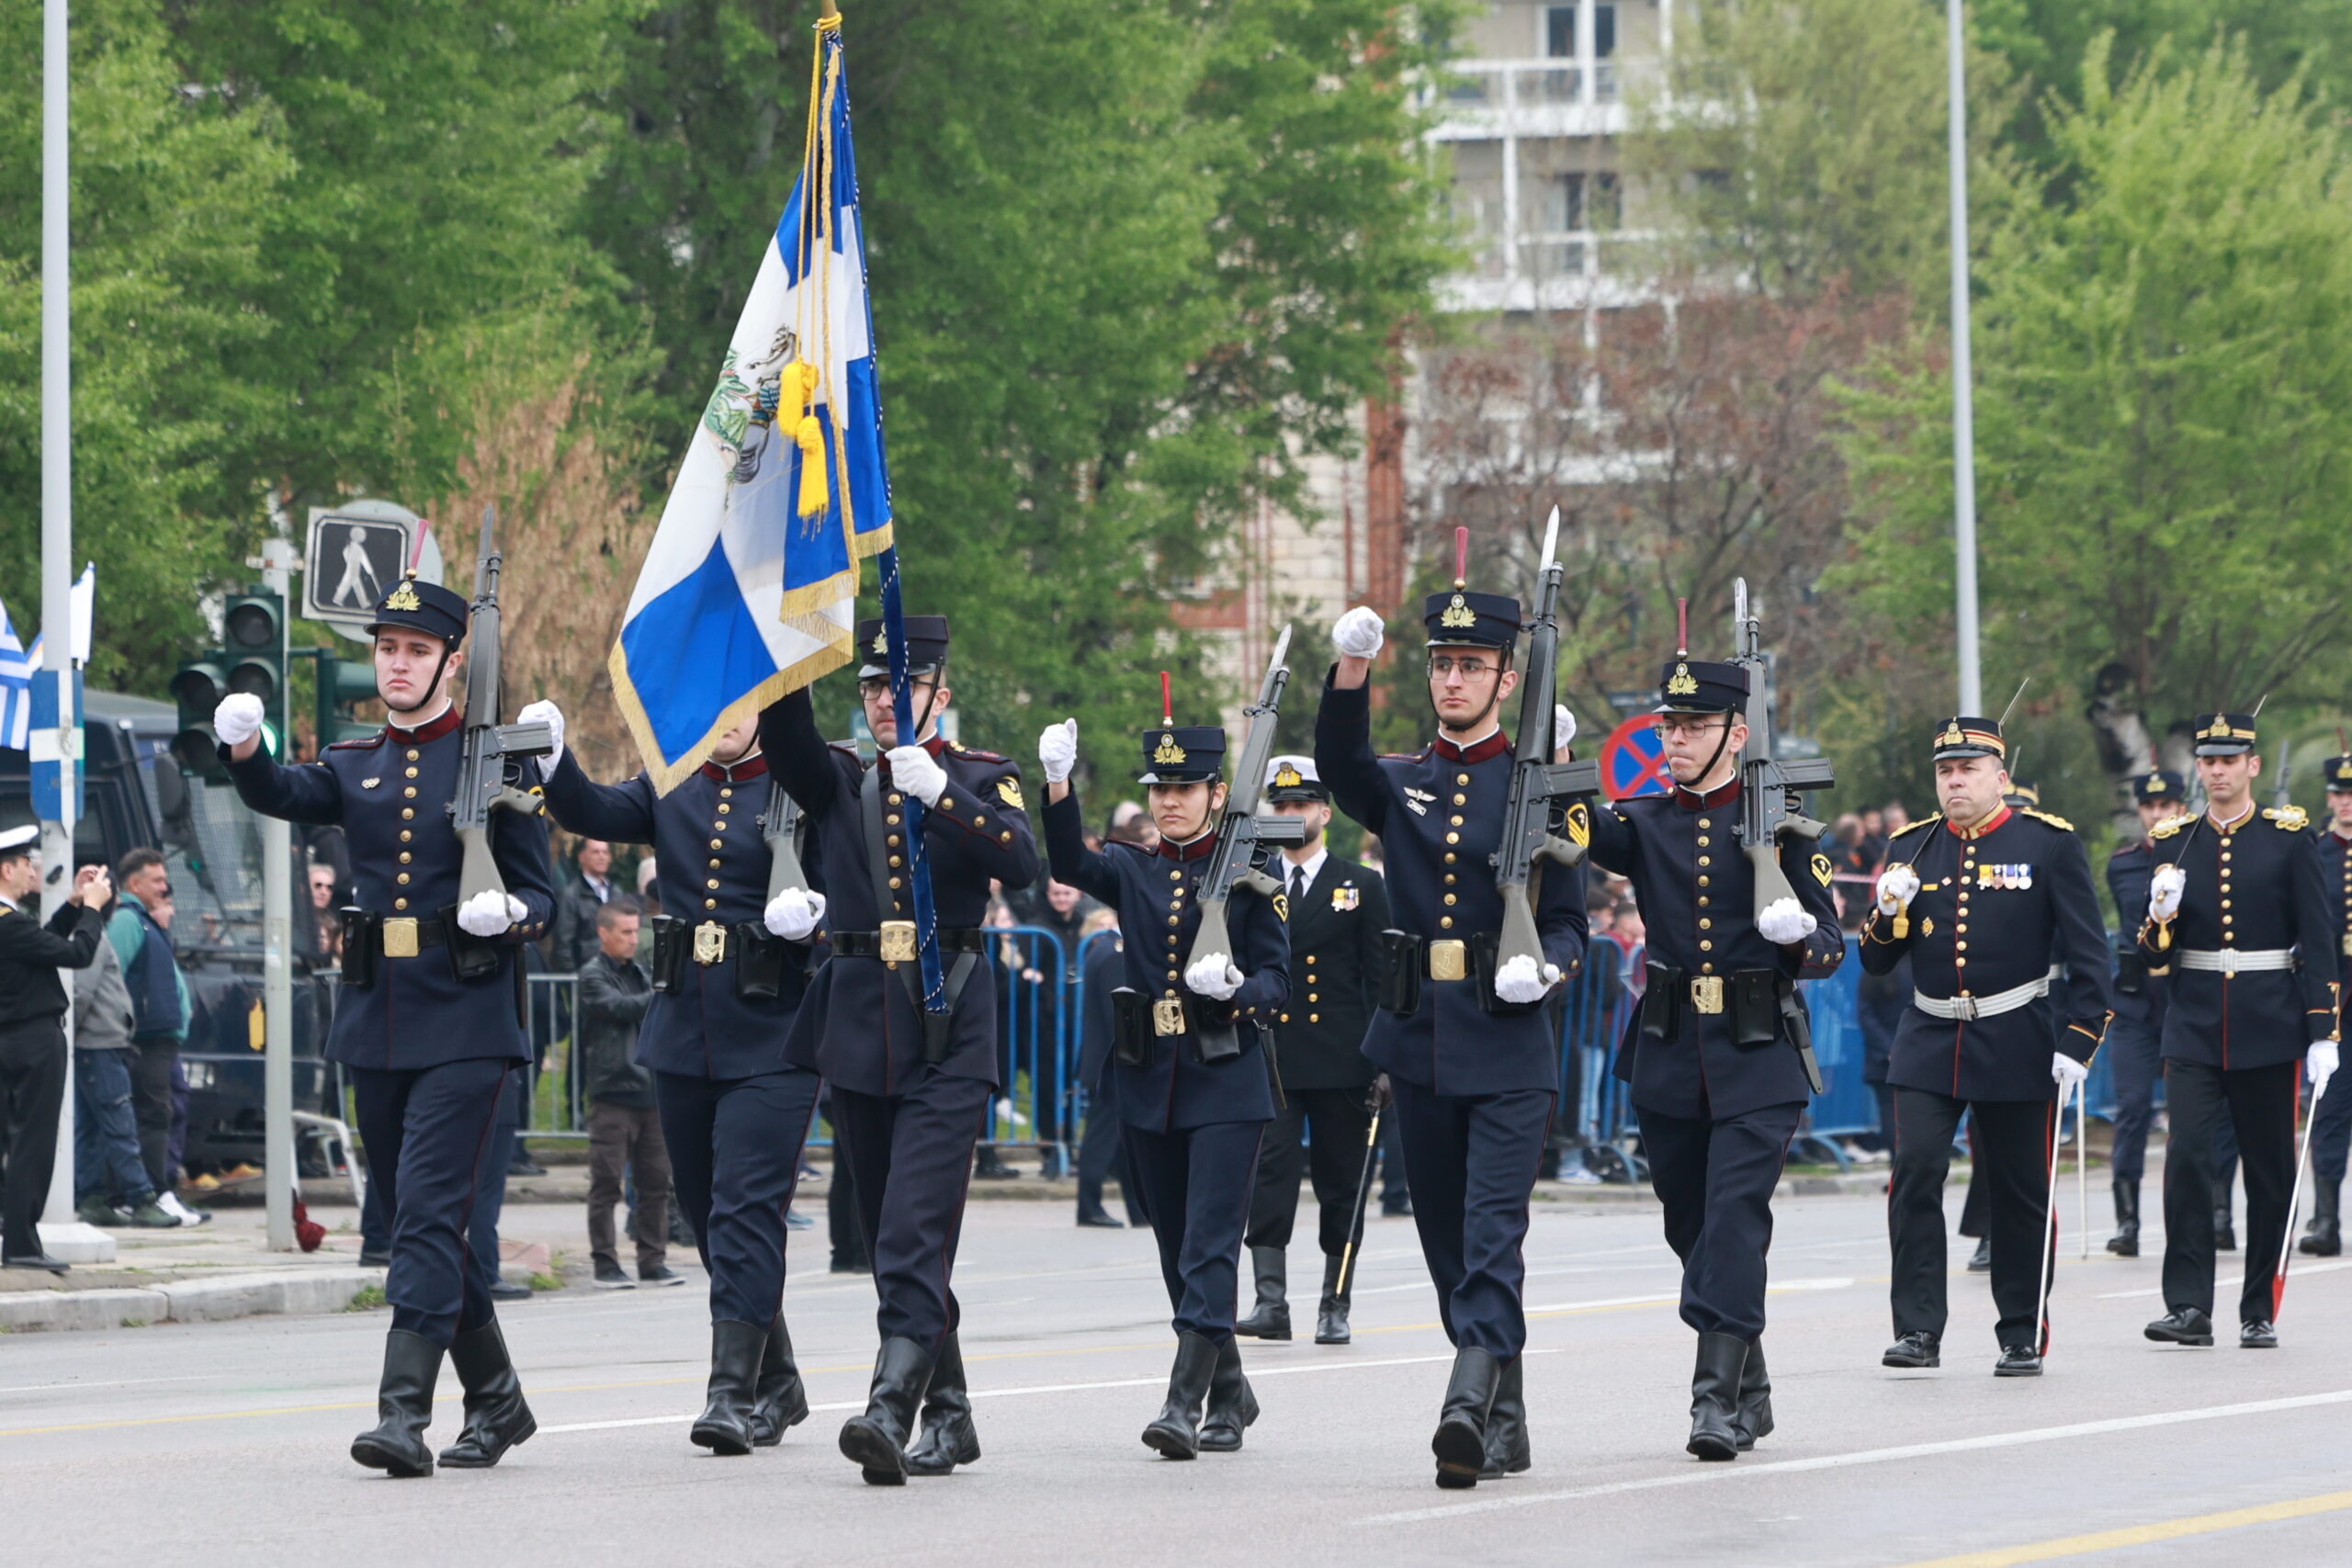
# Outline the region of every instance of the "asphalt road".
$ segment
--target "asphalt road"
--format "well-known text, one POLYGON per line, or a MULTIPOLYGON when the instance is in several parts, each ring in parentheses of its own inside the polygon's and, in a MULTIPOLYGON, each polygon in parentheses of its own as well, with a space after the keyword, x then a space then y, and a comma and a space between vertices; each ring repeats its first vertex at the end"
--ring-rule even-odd
MULTIPOLYGON (((2352 1411, 2352 1259, 2304 1264, 2286 1304, 2279 1351, 2160 1349, 2138 1335, 2159 1306, 2157 1257, 2062 1262, 2049 1375, 1996 1382, 1991 1310, 1981 1280, 1957 1275, 1943 1369, 1905 1375, 1877 1366, 1888 1332, 1882 1208, 1871 1198, 1803 1198, 1781 1205, 1770 1338, 1780 1430, 1737 1463, 1705 1466, 1682 1455, 1691 1338, 1674 1314, 1675 1271, 1651 1212, 1540 1206, 1528 1247, 1533 1472, 1465 1494, 1436 1491, 1427 1443, 1450 1359, 1408 1222, 1372 1230, 1351 1347, 1250 1346, 1245 1352, 1265 1411, 1240 1454, 1170 1463, 1137 1440, 1158 1404, 1172 1345, 1148 1236, 1071 1228, 1060 1204, 974 1204, 958 1281, 985 1459, 952 1478, 868 1489, 832 1445, 842 1414, 861 1406, 874 1344, 869 1281, 809 1272, 788 1289, 787 1310, 818 1412, 778 1449, 720 1461, 687 1444, 707 1350, 699 1274, 686 1290, 553 1295, 509 1309, 504 1318, 541 1429, 495 1470, 393 1483, 350 1464, 345 1447, 371 1418, 382 1313, 0 1338, 0 1562, 29 1563, 1505 1563, 2336 1562, 2352 1561, 2346 1423, 2352 1411)), ((435 1445, 455 1434, 458 1390, 445 1371, 435 1445)), ((1312 1286, 1311 1224, 1303 1213, 1293 1282, 1312 1286)), ((795 1237, 799 1258, 822 1258, 821 1230, 795 1237)))

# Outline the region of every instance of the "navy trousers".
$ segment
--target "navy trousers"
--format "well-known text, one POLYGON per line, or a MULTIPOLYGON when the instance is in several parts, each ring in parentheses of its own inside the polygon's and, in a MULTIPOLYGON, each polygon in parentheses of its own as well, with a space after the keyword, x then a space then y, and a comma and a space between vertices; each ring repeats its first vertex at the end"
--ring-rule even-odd
POLYGON ((390 1258, 385 1289, 392 1312, 392 1325, 446 1347, 457 1335, 488 1324, 494 1313, 488 1291, 497 1266, 496 1256, 481 1257, 469 1237, 484 1167, 497 1144, 511 1152, 512 1136, 502 1125, 503 1104, 514 1061, 474 1057, 416 1071, 347 1067, 354 1086, 359 1132, 368 1148, 372 1180, 390 1225, 390 1258))
POLYGON ((786 1210, 792 1200, 820 1081, 813 1071, 789 1069, 726 1080, 655 1071, 656 1100, 676 1197, 697 1239, 699 1255, 708 1274, 710 1318, 769 1325, 779 1312, 786 1276, 786 1210))
POLYGON ((2055 1244, 2047 1205, 2049 1166, 2055 1118, 2055 1101, 1971 1102, 1923 1090, 1897 1089, 1898 1126, 1887 1207, 1893 1263, 1890 1297, 1895 1336, 1921 1330, 1941 1337, 1948 1323, 1946 1231, 1943 1202, 1957 1122, 1964 1108, 1971 1121, 1973 1161, 1971 1196, 1985 1206, 1984 1234, 1991 1239, 1991 1293, 1996 1311, 1996 1338, 2003 1348, 2047 1348, 2046 1323, 2041 1320, 2041 1281, 2046 1249, 2055 1244))
POLYGON ((483 1152, 477 1174, 477 1189, 467 1237, 471 1254, 483 1259, 490 1277, 494 1280, 503 1274, 498 1233, 509 1172, 521 1145, 520 1132, 525 1124, 524 1097, 529 1084, 528 1074, 519 1069, 510 1074, 501 1098, 494 1135, 483 1152))
POLYGON ((1164 1133, 1125 1125, 1121 1129, 1129 1168, 1153 1231, 1177 1334, 1194 1333, 1220 1344, 1233 1337, 1238 1282, 1238 1260, 1250 1208, 1264 1122, 1219 1122, 1164 1133))
POLYGON ((1392 1077, 1395 1111, 1419 1241, 1437 1292, 1442 1321, 1454 1347, 1481 1348, 1504 1360, 1518 1357, 1525 1342, 1522 1247, 1529 1223, 1529 1206, 1556 1099, 1549 1090, 1529 1089, 1486 1096, 1447 1096, 1392 1077))
POLYGON ((1666 1240, 1684 1264, 1680 1316, 1697 1333, 1726 1333, 1753 1341, 1765 1327, 1766 1260, 1772 1230, 1770 1203, 1804 1105, 1793 1101, 1722 1119, 1675 1117, 1646 1107, 1636 1107, 1655 1190, 1663 1205, 1666 1240))
POLYGON ((2161 1072, 2160 1041, 2153 1024, 2125 1019, 2119 1015, 2111 1021, 2102 1050, 2112 1065, 2117 1107, 2113 1126, 2111 1176, 2117 1181, 2139 1182, 2143 1179, 2145 1149, 2153 1117, 2154 1091, 2161 1072))
POLYGON ((1291 1089, 1285 1108, 1269 1123, 1260 1159, 1246 1241, 1248 1246, 1287 1249, 1293 1238, 1302 1173, 1309 1177, 1318 1205, 1318 1246, 1325 1256, 1336 1259, 1345 1252, 1353 1224, 1355 1195, 1364 1170, 1365 1145, 1373 1124, 1363 1089, 1291 1089))
POLYGON ((2347 1149, 2352 1147, 2352 1080, 2343 1084, 2331 1081, 2330 1089, 2334 1091, 2322 1097, 2312 1113, 2311 1145, 2314 1177, 2323 1182, 2341 1183, 2347 1171, 2347 1149))
POLYGON ((926 1065, 904 1092, 891 1097, 870 1096, 831 1086, 829 1103, 839 1152, 849 1163, 877 1294, 877 1326, 881 1338, 909 1337, 933 1353, 960 1319, 951 1280, 972 1158, 991 1087, 982 1080, 950 1077, 926 1065))
POLYGON ((2233 1129, 2244 1160, 2247 1200, 2240 1322, 2271 1319, 2273 1279, 2286 1227, 2294 1174, 2301 1062, 2230 1071, 2176 1059, 2165 1064, 2170 1134, 2164 1188, 2166 1244, 2163 1269, 2164 1300, 2168 1308, 2195 1307, 2211 1314, 2214 1308, 2216 1267, 2214 1226, 2216 1187, 2211 1150, 2224 1129, 2233 1129))
POLYGON ((1136 1226, 1147 1224, 1136 1190, 1136 1182, 1125 1164, 1113 1067, 1107 1057, 1095 1083, 1089 1087, 1083 1133, 1078 1162, 1079 1213, 1082 1215, 1102 1208, 1104 1182, 1115 1176, 1120 1182, 1128 1223, 1136 1226))

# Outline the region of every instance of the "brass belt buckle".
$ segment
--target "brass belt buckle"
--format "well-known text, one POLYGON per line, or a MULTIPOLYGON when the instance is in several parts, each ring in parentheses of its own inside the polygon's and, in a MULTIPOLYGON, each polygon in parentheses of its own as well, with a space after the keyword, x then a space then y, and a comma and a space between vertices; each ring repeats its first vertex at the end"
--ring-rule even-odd
POLYGON ((382 924, 382 950, 385 956, 391 958, 408 958, 417 956, 420 951, 419 920, 413 917, 387 918, 382 924))
POLYGON ((1461 981, 1467 976, 1466 943, 1459 939, 1442 939, 1430 942, 1428 948, 1428 972, 1430 979, 1442 981, 1461 981))
POLYGON ((722 963, 726 955, 727 927, 714 921, 707 921, 695 928, 692 957, 697 964, 707 966, 722 963))
POLYGON ((1186 1032, 1185 1009, 1182 998, 1169 997, 1154 1002, 1152 1009, 1152 1022, 1155 1035, 1160 1037, 1181 1036, 1186 1032))
POLYGON ((890 963, 915 962, 919 955, 915 923, 910 920, 888 920, 881 923, 879 930, 879 951, 882 960, 890 963))
POLYGON ((1724 996, 1723 976, 1709 976, 1691 978, 1690 984, 1690 999, 1694 1011, 1702 1015, 1719 1015, 1724 1011, 1724 996))

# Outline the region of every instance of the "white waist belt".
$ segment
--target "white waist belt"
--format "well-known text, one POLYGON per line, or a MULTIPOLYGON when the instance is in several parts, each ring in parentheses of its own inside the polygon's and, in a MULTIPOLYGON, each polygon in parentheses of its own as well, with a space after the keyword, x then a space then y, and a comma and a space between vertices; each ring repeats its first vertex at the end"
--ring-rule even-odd
POLYGON ((2219 951, 2182 950, 2175 955, 2176 964, 2184 969, 2219 972, 2226 976, 2247 971, 2278 971, 2292 969, 2297 962, 2294 949, 2261 950, 2243 950, 2226 949, 2219 951))
POLYGON ((2054 965, 2046 975, 2035 980, 2001 992, 1981 997, 1963 996, 1949 998, 1935 998, 1915 989, 1915 1005, 1931 1016, 1946 1020, 1975 1020, 2011 1012, 2048 995, 2059 972, 2054 965))

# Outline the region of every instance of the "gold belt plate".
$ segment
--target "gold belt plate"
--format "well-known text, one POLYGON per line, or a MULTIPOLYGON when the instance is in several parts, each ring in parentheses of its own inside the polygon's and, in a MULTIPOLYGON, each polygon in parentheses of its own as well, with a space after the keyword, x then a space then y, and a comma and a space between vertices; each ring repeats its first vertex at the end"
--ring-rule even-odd
POLYGON ((1695 1012, 1704 1015, 1719 1015, 1724 1011, 1724 992, 1723 976, 1699 976, 1690 980, 1690 1000, 1695 1012))
POLYGON ((881 958, 888 963, 915 962, 919 956, 916 926, 912 920, 888 920, 881 923, 879 930, 879 950, 881 958))
POLYGON ((1181 1036, 1186 1032, 1185 1009, 1182 998, 1169 997, 1154 1002, 1152 1009, 1152 1022, 1155 1035, 1160 1037, 1181 1036))
POLYGON ((725 961, 727 946, 727 927, 716 921, 707 921, 695 928, 692 958, 698 965, 710 966, 725 961))
POLYGON ((417 956, 420 952, 419 921, 414 916, 386 919, 382 924, 382 950, 385 956, 391 958, 408 958, 417 956))
POLYGON ((1428 950, 1428 971, 1430 979, 1442 981, 1460 981, 1467 978, 1467 963, 1466 943, 1459 939, 1442 939, 1430 942, 1428 950))

